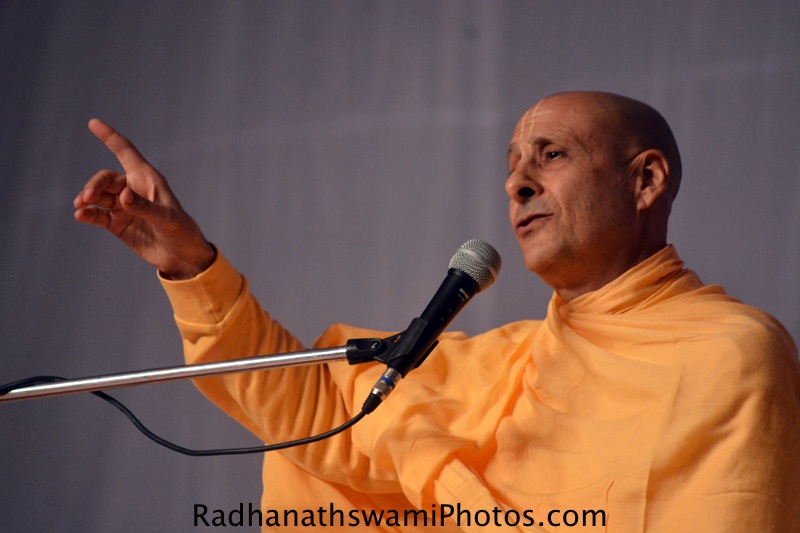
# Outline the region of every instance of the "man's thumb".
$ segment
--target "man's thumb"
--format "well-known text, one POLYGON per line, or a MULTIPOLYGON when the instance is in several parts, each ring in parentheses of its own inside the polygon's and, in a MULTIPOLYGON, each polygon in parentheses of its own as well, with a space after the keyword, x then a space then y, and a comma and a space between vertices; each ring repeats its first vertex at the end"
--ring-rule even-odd
POLYGON ((129 187, 127 185, 120 194, 120 202, 123 209, 133 215, 146 219, 152 217, 157 206, 145 198, 139 195, 129 187))

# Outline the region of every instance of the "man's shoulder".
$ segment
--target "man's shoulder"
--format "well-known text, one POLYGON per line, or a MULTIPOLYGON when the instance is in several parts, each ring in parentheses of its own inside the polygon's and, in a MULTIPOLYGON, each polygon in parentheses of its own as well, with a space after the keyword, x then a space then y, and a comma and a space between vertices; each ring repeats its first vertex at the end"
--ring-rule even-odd
POLYGON ((796 344, 787 330, 778 320, 764 310, 745 303, 727 294, 718 286, 705 286, 667 300, 643 313, 643 319, 659 316, 667 318, 662 325, 669 330, 669 338, 673 339, 684 355, 684 361, 692 368, 698 366, 692 362, 703 361, 707 364, 713 362, 714 373, 720 375, 729 373, 762 377, 781 373, 798 374, 800 369, 796 344))
POLYGON ((771 344, 796 351, 793 340, 784 326, 774 317, 762 309, 745 303, 727 294, 717 286, 706 286, 677 298, 675 302, 665 301, 664 305, 668 308, 673 305, 678 318, 684 321, 697 323, 697 327, 704 329, 711 335, 733 340, 749 341, 749 343, 771 344))

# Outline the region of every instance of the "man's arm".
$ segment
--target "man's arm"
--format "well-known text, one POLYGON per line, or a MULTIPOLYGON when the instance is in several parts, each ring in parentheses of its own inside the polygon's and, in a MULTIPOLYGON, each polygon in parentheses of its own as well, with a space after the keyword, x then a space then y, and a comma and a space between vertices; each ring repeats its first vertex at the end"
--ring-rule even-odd
MULTIPOLYGON (((265 313, 248 289, 246 280, 227 263, 206 240, 197 224, 183 209, 162 175, 146 161, 130 141, 99 119, 89 121, 90 131, 113 152, 122 165, 124 173, 104 169, 90 179, 74 200, 76 221, 106 228, 140 257, 160 270, 183 339, 186 359, 191 364, 304 349, 301 343, 265 313)), ((194 381, 198 388, 227 413, 267 442, 277 442, 321 433, 341 424, 352 416, 352 407, 324 364, 205 378, 194 381)), ((398 491, 392 472, 373 475, 369 459, 347 441, 340 439, 283 451, 297 464, 322 478, 345 484, 357 483, 368 491, 398 491)), ((380 373, 368 377, 359 398, 363 398, 380 373)), ((345 366, 345 374, 364 372, 345 366)))

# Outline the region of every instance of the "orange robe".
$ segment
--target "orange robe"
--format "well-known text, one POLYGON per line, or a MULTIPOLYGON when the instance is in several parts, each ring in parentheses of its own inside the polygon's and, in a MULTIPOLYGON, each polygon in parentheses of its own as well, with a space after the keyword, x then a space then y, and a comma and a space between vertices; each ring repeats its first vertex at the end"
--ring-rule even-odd
MULTIPOLYGON (((460 508, 463 513, 425 531, 507 531, 712 532, 800 532, 800 376, 795 345, 786 330, 769 315, 727 296, 720 287, 703 285, 694 273, 684 268, 673 247, 668 246, 607 285, 566 303, 554 294, 544 321, 519 321, 471 338, 449 332, 422 366, 410 374, 376 411, 345 433, 320 443, 264 455, 262 510, 343 509, 345 526, 351 518, 347 511, 425 509, 428 513, 460 508)), ((380 363, 354 366, 340 362, 196 380, 202 393, 268 444, 321 433, 341 424, 357 412, 384 367, 380 363)), ((249 292, 247 281, 220 256, 210 269, 192 280, 164 283, 183 339, 188 364, 305 349, 262 309, 249 292)), ((341 346, 350 338, 383 337, 387 334, 335 324, 319 338, 314 347, 341 346)), ((410 524, 365 527, 363 521, 346 531, 416 531, 410 524)))

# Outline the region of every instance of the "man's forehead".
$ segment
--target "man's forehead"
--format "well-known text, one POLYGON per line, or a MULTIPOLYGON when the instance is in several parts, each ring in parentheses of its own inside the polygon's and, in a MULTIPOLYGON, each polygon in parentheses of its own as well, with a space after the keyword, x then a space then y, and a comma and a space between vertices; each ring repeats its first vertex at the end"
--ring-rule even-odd
POLYGON ((528 109, 518 122, 515 128, 511 144, 522 142, 524 143, 533 141, 534 137, 557 135, 561 137, 565 136, 576 139, 588 133, 598 117, 596 107, 592 105, 588 96, 580 95, 563 94, 544 98, 528 109))
POLYGON ((515 133, 522 133, 526 131, 529 131, 535 121, 535 117, 538 109, 542 101, 539 101, 527 110, 523 115, 518 122, 515 133))

